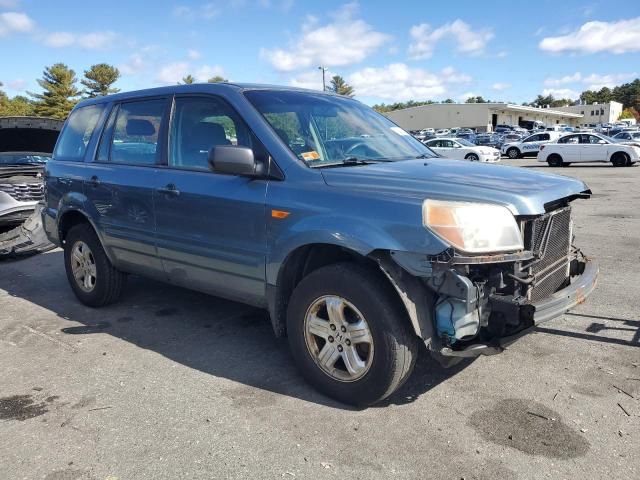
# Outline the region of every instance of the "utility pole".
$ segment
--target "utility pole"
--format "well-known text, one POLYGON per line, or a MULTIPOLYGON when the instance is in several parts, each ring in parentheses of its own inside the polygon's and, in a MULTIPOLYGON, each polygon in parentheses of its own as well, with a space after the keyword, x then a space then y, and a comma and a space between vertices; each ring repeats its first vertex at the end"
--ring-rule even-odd
POLYGON ((325 74, 325 73, 327 70, 327 68, 323 66, 319 66, 318 69, 320 69, 322 72, 322 78, 323 92, 326 91, 325 74))

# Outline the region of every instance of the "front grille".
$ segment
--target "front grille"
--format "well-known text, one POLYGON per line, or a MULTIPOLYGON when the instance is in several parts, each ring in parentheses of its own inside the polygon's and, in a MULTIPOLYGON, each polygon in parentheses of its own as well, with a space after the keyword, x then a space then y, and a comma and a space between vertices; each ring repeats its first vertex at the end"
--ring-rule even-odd
POLYGON ((535 261, 530 264, 530 273, 535 276, 535 282, 529 293, 531 301, 535 301, 548 297, 566 284, 568 273, 568 266, 572 232, 571 219, 571 209, 567 207, 550 213, 530 221, 525 228, 528 238, 527 247, 531 249, 536 257, 535 261))
POLYGON ((6 184, 0 184, 0 191, 4 192, 8 194, 17 201, 41 201, 44 197, 44 186, 42 182, 36 183, 28 183, 6 184))

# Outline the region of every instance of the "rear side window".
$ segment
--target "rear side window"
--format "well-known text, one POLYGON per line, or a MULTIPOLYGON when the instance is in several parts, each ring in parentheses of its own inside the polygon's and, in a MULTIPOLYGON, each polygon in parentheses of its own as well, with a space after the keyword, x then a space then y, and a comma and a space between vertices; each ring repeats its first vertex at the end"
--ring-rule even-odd
POLYGON ((53 156, 56 160, 79 161, 83 161, 87 146, 97 126, 100 116, 104 109, 104 105, 92 105, 79 108, 72 112, 68 119, 57 143, 53 156))
POLYGON ((158 163, 160 149, 159 146, 160 130, 168 102, 164 99, 154 99, 121 104, 118 109, 111 143, 110 156, 110 162, 137 165, 152 165, 158 163))

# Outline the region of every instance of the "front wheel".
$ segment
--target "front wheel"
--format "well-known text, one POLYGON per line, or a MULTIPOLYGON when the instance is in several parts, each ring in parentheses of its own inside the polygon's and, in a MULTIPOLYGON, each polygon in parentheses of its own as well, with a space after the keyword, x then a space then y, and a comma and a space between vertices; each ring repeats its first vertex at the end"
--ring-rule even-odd
POLYGON ((507 156, 511 159, 516 159, 520 158, 520 153, 518 149, 514 147, 507 149, 507 156))
POLYGON ((290 300, 287 315, 287 331, 292 354, 297 365, 306 380, 321 392, 344 403, 359 406, 367 406, 383 400, 399 388, 409 376, 413 368, 417 354, 417 338, 412 330, 395 292, 380 272, 375 269, 351 263, 341 263, 320 268, 305 277, 295 289, 290 300))
POLYGON ((479 159, 478 155, 471 153, 466 156, 465 159, 471 161, 479 161, 479 159))
POLYGON ((611 163, 612 163, 614 167, 618 167, 631 166, 632 164, 629 157, 626 153, 620 152, 615 154, 614 154, 611 159, 611 163))

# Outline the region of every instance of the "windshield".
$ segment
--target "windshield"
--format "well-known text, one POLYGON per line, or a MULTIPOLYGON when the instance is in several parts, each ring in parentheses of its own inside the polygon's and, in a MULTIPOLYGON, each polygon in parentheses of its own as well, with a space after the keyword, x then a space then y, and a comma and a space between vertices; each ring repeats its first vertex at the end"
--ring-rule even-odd
POLYGON ((7 153, 0 153, 0 166, 16 165, 20 165, 43 164, 50 159, 50 155, 42 153, 37 154, 33 154, 17 152, 11 152, 7 153))
POLYGON ((467 140, 463 138, 459 138, 455 140, 463 146, 471 147, 475 147, 476 145, 467 140))
POLYGON ((385 117, 353 99, 311 92, 271 91, 245 91, 247 98, 268 122, 278 135, 297 157, 311 167, 323 167, 350 163, 354 161, 371 162, 402 160, 413 158, 425 158, 438 157, 435 153, 385 117))

